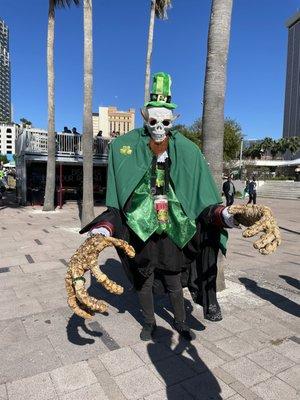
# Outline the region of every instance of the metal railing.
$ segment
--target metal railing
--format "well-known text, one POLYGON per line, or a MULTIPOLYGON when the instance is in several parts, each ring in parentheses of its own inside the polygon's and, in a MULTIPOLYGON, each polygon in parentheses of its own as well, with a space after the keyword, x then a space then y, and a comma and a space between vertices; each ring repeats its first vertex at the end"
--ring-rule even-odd
MULTIPOLYGON (((47 155, 48 143, 48 136, 46 131, 34 131, 25 129, 18 137, 16 141, 16 154, 19 155, 26 154, 47 155)), ((70 133, 56 133, 56 156, 83 156, 82 147, 82 135, 70 133)), ((94 137, 93 152, 94 157, 107 157, 108 153, 108 145, 111 140, 107 140, 101 137, 94 137)))

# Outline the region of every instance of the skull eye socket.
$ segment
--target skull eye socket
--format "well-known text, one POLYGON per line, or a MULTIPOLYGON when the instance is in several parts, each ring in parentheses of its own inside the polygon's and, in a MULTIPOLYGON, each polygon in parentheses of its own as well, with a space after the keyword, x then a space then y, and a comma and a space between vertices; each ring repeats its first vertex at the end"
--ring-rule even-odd
POLYGON ((169 120, 164 120, 163 119, 162 124, 167 127, 170 125, 171 121, 169 120))
POLYGON ((157 124, 157 120, 152 118, 152 119, 149 120, 149 125, 152 126, 156 125, 157 124))

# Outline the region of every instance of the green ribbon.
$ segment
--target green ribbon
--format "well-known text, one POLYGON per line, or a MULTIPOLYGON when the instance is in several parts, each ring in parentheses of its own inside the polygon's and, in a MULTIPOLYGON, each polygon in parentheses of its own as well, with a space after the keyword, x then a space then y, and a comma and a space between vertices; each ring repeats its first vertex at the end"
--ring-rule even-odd
POLYGON ((154 200, 150 190, 150 173, 148 170, 134 191, 132 198, 132 202, 130 210, 126 214, 128 226, 145 242, 153 233, 161 234, 165 232, 174 243, 180 248, 182 248, 189 242, 196 232, 196 223, 188 218, 183 211, 179 202, 171 185, 169 186, 168 199, 168 206, 169 222, 164 224, 159 223, 157 219, 157 214, 154 205, 154 200))

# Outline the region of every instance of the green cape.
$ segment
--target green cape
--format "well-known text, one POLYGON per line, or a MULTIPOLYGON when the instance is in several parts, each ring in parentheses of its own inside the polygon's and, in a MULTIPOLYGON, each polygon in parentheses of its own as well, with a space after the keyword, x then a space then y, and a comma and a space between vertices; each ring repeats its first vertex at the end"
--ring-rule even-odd
MULTIPOLYGON (((205 208, 211 205, 222 203, 221 197, 208 167, 207 163, 198 147, 191 141, 175 130, 171 130, 170 135, 168 152, 171 160, 170 176, 176 196, 180 203, 185 213, 191 220, 195 220, 205 208)), ((121 210, 132 193, 146 172, 150 169, 153 155, 148 145, 150 138, 148 134, 144 128, 132 130, 132 131, 116 139, 110 144, 108 171, 108 176, 106 200, 107 207, 113 207, 121 210)))

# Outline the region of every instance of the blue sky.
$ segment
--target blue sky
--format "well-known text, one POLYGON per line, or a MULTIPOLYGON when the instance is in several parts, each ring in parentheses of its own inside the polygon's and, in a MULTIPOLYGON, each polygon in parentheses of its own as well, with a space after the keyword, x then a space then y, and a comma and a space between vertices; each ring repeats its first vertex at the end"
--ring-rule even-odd
MULTIPOLYGON (((279 138, 282 134, 287 44, 286 20, 300 9, 300 0, 234 0, 229 58, 225 115, 239 121, 247 138, 256 138, 268 136, 279 138)), ((131 107, 136 109, 137 125, 141 124, 139 110, 143 103, 145 62, 150 0, 94 0, 94 93, 93 100, 94 112, 101 105, 115 105, 124 111, 131 107)), ((169 12, 169 19, 165 21, 156 20, 152 66, 152 72, 163 71, 170 73, 173 81, 172 95, 181 116, 177 123, 192 124, 201 114, 205 68, 207 35, 211 0, 173 0, 173 7, 169 12)), ((17 123, 23 116, 39 127, 47 128, 46 44, 48 0, 0 0, 0 16, 10 28, 10 48, 12 67, 12 99, 14 110, 14 119, 17 123)), ((83 102, 83 52, 82 7, 56 11, 56 39, 55 56, 56 78, 56 130, 62 130, 65 125, 82 129, 83 102)))

